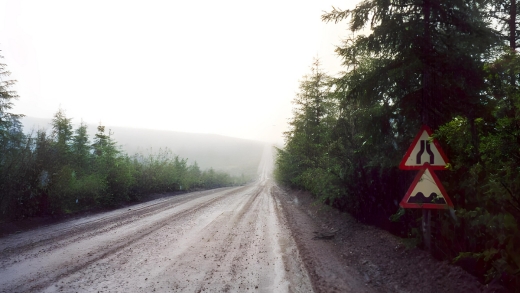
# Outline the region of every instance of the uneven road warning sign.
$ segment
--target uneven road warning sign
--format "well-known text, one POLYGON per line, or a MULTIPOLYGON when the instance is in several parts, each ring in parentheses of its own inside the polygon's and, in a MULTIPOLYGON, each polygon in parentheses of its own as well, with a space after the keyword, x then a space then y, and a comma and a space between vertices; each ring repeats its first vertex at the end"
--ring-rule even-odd
POLYGON ((444 170, 448 160, 440 145, 436 139, 431 140, 432 130, 427 126, 422 126, 419 132, 410 146, 399 166, 400 170, 418 170, 423 168, 424 164, 428 163, 433 170, 444 170))
POLYGON ((453 205, 445 190, 437 176, 435 174, 432 167, 427 162, 418 173, 401 202, 400 206, 404 208, 442 209, 446 209, 453 206, 453 205))

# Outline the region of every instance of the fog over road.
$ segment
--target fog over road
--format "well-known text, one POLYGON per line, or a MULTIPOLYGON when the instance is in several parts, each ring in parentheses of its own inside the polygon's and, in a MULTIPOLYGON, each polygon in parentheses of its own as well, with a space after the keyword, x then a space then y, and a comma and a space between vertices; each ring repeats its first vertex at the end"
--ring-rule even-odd
POLYGON ((0 292, 215 292, 242 292, 250 290, 258 292, 312 292, 312 286, 282 212, 281 202, 271 193, 274 184, 269 177, 273 166, 271 148, 266 148, 259 169, 259 178, 257 182, 243 187, 227 188, 184 194, 160 199, 145 203, 5 237, 0 239, 0 292))

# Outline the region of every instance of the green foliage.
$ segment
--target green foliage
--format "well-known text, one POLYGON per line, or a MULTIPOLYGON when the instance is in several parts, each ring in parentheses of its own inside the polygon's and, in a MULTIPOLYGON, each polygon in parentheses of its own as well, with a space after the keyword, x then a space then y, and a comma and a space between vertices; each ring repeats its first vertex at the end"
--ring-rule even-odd
POLYGON ((91 152, 91 148, 89 138, 87 131, 87 126, 82 121, 80 125, 74 132, 74 135, 72 139, 71 151, 72 153, 72 164, 78 171, 82 171, 88 173, 89 169, 90 160, 91 152))
MULTIPOLYGON (((14 100, 18 99, 19 97, 16 92, 12 88, 17 81, 8 79, 10 73, 7 69, 7 65, 0 62, 0 142, 4 145, 9 141, 10 131, 9 131, 11 127, 15 127, 19 122, 18 118, 23 117, 23 115, 19 114, 14 114, 9 112, 14 105, 14 100)), ((0 59, 4 58, 1 54, 0 59)))
MULTIPOLYGON (((177 156, 167 149, 148 156, 138 155, 131 157, 121 151, 112 137, 111 131, 105 132, 105 126, 100 125, 91 144, 85 124, 81 123, 78 128, 73 129, 70 118, 67 118, 63 110, 59 109, 52 121, 50 134, 44 129, 28 136, 23 134, 21 123, 17 120, 18 116, 2 112, 0 151, 0 220, 41 215, 61 215, 98 207, 113 207, 126 202, 138 200, 143 196, 154 193, 185 191, 204 188, 212 188, 244 184, 250 179, 244 176, 234 177, 213 169, 201 171, 197 163, 188 166, 187 160, 177 156)), ((3 91, 10 95, 14 97, 13 92, 3 91)))
POLYGON ((325 200, 340 195, 340 190, 335 183, 338 179, 338 175, 334 172, 337 168, 329 158, 328 150, 332 148, 329 137, 334 123, 338 114, 335 97, 331 93, 330 77, 321 71, 319 62, 317 59, 311 68, 311 74, 307 75, 300 84, 300 90, 295 101, 294 117, 290 122, 291 130, 285 133, 286 145, 284 150, 278 149, 276 160, 277 166, 275 177, 278 181, 291 186, 298 187, 311 191, 325 200))
MULTIPOLYGON (((460 253, 456 260, 458 261, 464 258, 473 258, 482 263, 488 280, 500 277, 505 273, 513 283, 519 284, 520 262, 520 253, 516 247, 520 240, 519 226, 520 216, 520 114, 519 93, 517 87, 510 86, 509 73, 514 72, 516 77, 520 71, 518 56, 507 51, 495 61, 487 65, 489 92, 493 94, 493 102, 490 107, 491 115, 487 117, 474 119, 473 124, 468 118, 456 117, 436 132, 438 138, 448 142, 449 154, 454 168, 447 184, 454 195, 455 205, 459 207, 456 214, 462 221, 458 228, 467 232, 463 234, 452 233, 460 247, 450 254, 460 253), (475 129, 478 139, 478 144, 472 143, 471 124, 475 125, 475 129), (471 237, 465 240, 462 235, 471 232, 471 237)), ((443 233, 451 233, 449 230, 443 233)))
POLYGON ((65 158, 69 150, 71 139, 72 141, 72 133, 73 135, 72 129, 71 118, 67 118, 63 110, 59 109, 55 115, 52 121, 52 136, 55 143, 56 143, 57 149, 64 153, 60 155, 65 158))
POLYGON ((347 20, 353 33, 370 26, 372 32, 348 39, 336 50, 347 70, 337 79, 323 78, 326 82, 321 85, 317 68, 305 78, 295 99, 296 108, 283 149, 277 151, 275 178, 286 185, 311 191, 316 197, 340 209, 348 211, 359 219, 413 239, 414 244, 421 240, 420 225, 421 211, 413 209, 403 210, 398 205, 415 174, 397 170, 398 164, 422 123, 437 130, 434 135, 441 143, 450 161, 447 170, 438 175, 455 205, 455 212, 434 212, 432 219, 433 253, 440 258, 454 259, 459 263, 475 263, 473 273, 489 281, 499 278, 513 288, 520 286, 520 250, 516 247, 520 241, 520 91, 520 59, 516 50, 517 31, 515 22, 519 19, 513 4, 518 1, 442 0, 417 1, 413 0, 395 1, 368 0, 360 3, 353 9, 344 11, 334 8, 322 18, 327 21, 347 20), (326 113, 326 127, 322 126, 314 113, 326 113), (498 23, 504 25, 496 31, 493 26, 498 23), (510 47, 502 48, 505 39, 510 47))
POLYGON ((96 206, 102 203, 102 199, 106 194, 108 185, 104 178, 99 174, 94 173, 78 178, 77 176, 73 176, 68 187, 67 197, 72 199, 74 208, 71 207, 71 210, 80 210, 86 208, 91 208, 96 206))
POLYGON ((139 189, 138 193, 146 193, 159 192, 163 190, 175 191, 180 189, 184 182, 181 181, 181 174, 186 173, 186 161, 178 159, 178 156, 174 156, 171 151, 167 150, 161 150, 156 154, 152 154, 146 157, 137 154, 134 158, 134 164, 138 169, 137 185, 139 189))
MULTIPOLYGON (((10 73, 7 69, 7 65, 0 62, 0 217, 10 216, 12 213, 10 206, 18 201, 22 198, 27 195, 27 183, 22 178, 30 171, 26 164, 32 158, 28 152, 30 146, 25 135, 23 134, 21 124, 19 118, 24 115, 14 114, 10 112, 14 104, 14 100, 18 99, 18 95, 12 88, 17 81, 8 79, 10 73)), ((0 55, 0 59, 5 58, 0 55)))

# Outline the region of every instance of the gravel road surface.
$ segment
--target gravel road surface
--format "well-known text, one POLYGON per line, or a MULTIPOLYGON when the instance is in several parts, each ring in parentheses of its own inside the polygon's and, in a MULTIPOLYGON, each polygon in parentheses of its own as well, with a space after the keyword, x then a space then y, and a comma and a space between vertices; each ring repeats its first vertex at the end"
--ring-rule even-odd
POLYGON ((72 220, 9 236, 0 239, 0 292, 249 292, 312 292, 313 288, 307 271, 302 263, 295 241, 287 225, 279 199, 272 194, 274 184, 269 177, 273 166, 271 150, 267 147, 259 169, 259 180, 253 184, 240 187, 219 189, 167 197, 109 212, 72 220))
POLYGON ((498 284, 484 285, 459 267, 438 261, 426 252, 414 247, 406 247, 404 240, 374 227, 363 225, 351 217, 318 202, 307 192, 284 190, 275 185, 269 177, 273 169, 272 150, 266 147, 259 169, 259 178, 255 183, 245 186, 166 196, 155 200, 108 212, 71 219, 35 228, 24 227, 23 222, 0 225, 0 293, 27 292, 319 292, 402 293, 471 292, 504 293, 509 291, 498 284), (13 231, 26 231, 10 235, 13 231))

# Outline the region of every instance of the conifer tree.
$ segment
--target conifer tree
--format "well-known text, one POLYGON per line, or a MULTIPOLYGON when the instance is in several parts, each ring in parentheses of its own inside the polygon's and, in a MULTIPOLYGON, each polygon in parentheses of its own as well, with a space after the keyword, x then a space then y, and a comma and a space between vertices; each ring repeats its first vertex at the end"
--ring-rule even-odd
POLYGON ((16 207, 16 199, 20 199, 24 197, 20 190, 27 190, 28 168, 27 164, 31 159, 30 146, 26 136, 24 135, 20 118, 25 115, 11 113, 15 101, 19 98, 13 87, 17 81, 9 79, 10 73, 7 69, 7 65, 1 61, 4 57, 0 55, 0 218, 9 215, 14 214, 13 207, 16 207))
POLYGON ((69 163, 71 151, 71 144, 73 136, 72 125, 72 119, 66 117, 64 110, 60 108, 55 114, 52 120, 52 134, 51 136, 55 144, 56 152, 55 164, 64 165, 70 164, 69 163))
MULTIPOLYGON (((7 65, 0 61, 0 147, 6 147, 12 133, 20 133, 21 125, 19 119, 25 115, 19 114, 15 114, 10 112, 14 105, 14 101, 19 98, 18 94, 11 88, 16 84, 16 80, 10 80, 9 77, 11 73, 7 69, 7 65)), ((4 58, 1 54, 0 56, 0 60, 4 58)))
POLYGON ((330 181, 338 178, 334 171, 334 161, 329 159, 329 154, 331 147, 330 133, 334 126, 337 118, 337 106, 330 89, 330 77, 321 70, 319 61, 315 60, 311 68, 311 73, 300 82, 300 90, 293 102, 295 106, 292 118, 289 123, 292 129, 285 133, 285 148, 278 150, 276 176, 278 180, 287 184, 313 191, 318 196, 337 192, 329 190, 336 188, 330 181))
POLYGON ((366 27, 370 27, 372 31, 368 36, 360 35, 351 43, 346 43, 336 51, 343 57, 346 65, 354 63, 361 58, 370 67, 363 77, 355 76, 351 79, 348 97, 367 100, 390 101, 401 116, 410 118, 434 128, 448 121, 454 113, 458 113, 475 117, 484 84, 482 69, 482 62, 491 45, 496 42, 493 31, 484 20, 485 1, 461 0, 403 0, 399 1, 365 0, 351 10, 340 10, 335 8, 321 18, 326 21, 339 21, 348 18, 351 31, 356 32, 366 27))
POLYGON ((82 121, 79 127, 74 131, 74 135, 72 139, 72 152, 74 157, 73 161, 78 170, 83 170, 81 171, 86 172, 89 168, 88 169, 90 158, 90 154, 91 148, 87 131, 87 125, 82 121))

